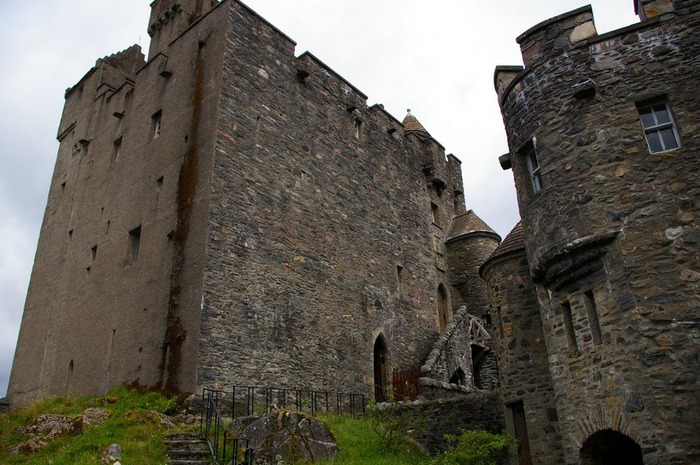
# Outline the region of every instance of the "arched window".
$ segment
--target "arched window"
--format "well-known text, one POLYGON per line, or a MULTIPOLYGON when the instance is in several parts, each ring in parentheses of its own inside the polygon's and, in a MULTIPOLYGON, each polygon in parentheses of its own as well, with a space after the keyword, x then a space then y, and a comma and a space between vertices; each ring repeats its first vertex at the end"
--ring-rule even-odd
POLYGON ((448 317, 448 311, 447 294, 444 286, 441 283, 438 288, 437 297, 437 306, 438 314, 439 328, 440 332, 444 331, 447 324, 449 320, 448 317))
POLYGON ((388 386, 387 363, 387 346, 384 337, 380 334, 377 338, 374 345, 374 382, 375 400, 378 402, 385 402, 387 399, 388 386))

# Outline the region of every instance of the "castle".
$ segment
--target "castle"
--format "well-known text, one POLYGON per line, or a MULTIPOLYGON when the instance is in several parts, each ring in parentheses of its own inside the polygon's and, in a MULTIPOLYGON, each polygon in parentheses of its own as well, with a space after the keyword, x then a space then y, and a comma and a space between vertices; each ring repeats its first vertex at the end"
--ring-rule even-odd
POLYGON ((641 23, 598 36, 589 6, 540 23, 519 37, 525 66, 497 67, 494 80, 511 150, 499 162, 514 174, 522 220, 504 241, 465 205, 459 159, 446 152, 411 113, 400 122, 378 105, 367 107, 365 95, 310 53, 295 57, 293 41, 237 0, 155 0, 149 21, 150 49, 146 59, 138 46, 102 59, 68 92, 58 134, 60 144, 8 390, 9 401, 18 406, 48 394, 100 394, 123 382, 181 392, 248 384, 362 392, 387 400, 393 370, 421 369, 423 385, 457 392, 499 388, 508 430, 520 440, 520 463, 646 464, 695 463, 700 459, 698 395, 699 283, 697 92, 700 2, 696 0, 635 0, 641 23))

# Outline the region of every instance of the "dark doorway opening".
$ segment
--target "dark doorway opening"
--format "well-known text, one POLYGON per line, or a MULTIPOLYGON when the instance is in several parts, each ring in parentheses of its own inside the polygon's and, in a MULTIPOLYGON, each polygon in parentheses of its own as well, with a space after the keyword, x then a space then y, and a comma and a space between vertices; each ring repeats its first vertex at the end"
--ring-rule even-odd
POLYGON ((466 375, 462 368, 458 368, 452 375, 449 381, 450 384, 455 384, 464 386, 465 384, 466 386, 466 375))
POLYGON ((374 345, 374 382, 375 400, 378 402, 385 402, 387 399, 388 384, 387 367, 387 346, 383 336, 380 334, 377 338, 374 345))
POLYGON ((641 447, 633 440, 624 434, 610 429, 606 429, 597 432, 590 436, 584 443, 580 451, 581 465, 643 465, 642 452, 641 447))
POLYGON ((520 465, 532 465, 528 434, 523 402, 521 400, 513 403, 507 404, 507 407, 512 415, 513 427, 515 436, 518 441, 518 456, 520 465))

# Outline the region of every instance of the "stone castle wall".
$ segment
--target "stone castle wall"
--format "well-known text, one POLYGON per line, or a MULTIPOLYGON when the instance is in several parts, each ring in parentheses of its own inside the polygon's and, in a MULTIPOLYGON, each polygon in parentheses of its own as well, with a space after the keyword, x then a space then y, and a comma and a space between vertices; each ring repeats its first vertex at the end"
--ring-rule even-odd
POLYGON ((8 394, 18 406, 44 394, 100 394, 120 383, 133 383, 176 391, 243 383, 368 392, 374 383, 374 343, 381 334, 387 345, 386 370, 420 367, 439 335, 438 287, 446 289, 448 315, 453 307, 444 240, 454 214, 465 212, 460 162, 420 128, 407 129, 379 105, 367 107, 366 96, 310 53, 295 58, 293 41, 242 4, 232 0, 221 2, 154 2, 148 29, 153 38, 146 63, 137 46, 101 60, 68 94, 59 133, 60 146, 8 394))
POLYGON ((590 435, 605 430, 619 431, 641 446, 646 464, 678 463, 700 454, 697 425, 691 418, 697 417, 698 331, 698 215, 699 198, 696 76, 700 66, 696 36, 700 4, 696 1, 676 1, 674 12, 598 37, 588 6, 542 23, 519 37, 526 69, 518 74, 512 67, 496 74, 518 195, 528 259, 542 306, 542 318, 567 463, 574 463, 590 435), (667 102, 681 140, 681 149, 650 154, 637 108, 648 102, 667 102), (536 151, 540 167, 542 190, 535 193, 525 161, 528 145, 536 151))
POLYGON ((294 58, 292 42, 233 1, 229 6, 232 21, 229 26, 223 87, 219 110, 210 215, 198 382, 228 384, 244 378, 260 384, 290 386, 310 383, 315 389, 370 390, 373 384, 373 346, 380 333, 386 339, 391 367, 402 369, 419 366, 439 335, 435 294, 445 270, 437 269, 433 246, 441 243, 454 211, 454 191, 461 186, 458 163, 444 155, 435 144, 405 139, 400 123, 377 106, 368 109, 365 96, 308 53, 294 58), (432 162, 445 179, 455 182, 439 196, 433 194, 422 168, 432 162), (444 213, 433 225, 431 201, 444 213), (404 273, 399 283, 398 266, 404 273))

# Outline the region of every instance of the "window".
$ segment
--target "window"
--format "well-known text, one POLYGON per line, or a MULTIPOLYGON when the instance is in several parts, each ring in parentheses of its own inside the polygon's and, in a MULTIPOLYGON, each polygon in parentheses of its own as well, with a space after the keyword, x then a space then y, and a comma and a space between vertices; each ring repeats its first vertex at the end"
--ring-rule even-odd
POLYGON ((128 263, 132 263, 137 260, 140 246, 141 226, 138 226, 129 232, 129 244, 128 255, 127 259, 128 263))
POLYGON ((528 174, 532 183, 533 189, 535 193, 539 192, 542 188, 542 183, 540 167, 535 148, 534 141, 528 144, 525 150, 524 154, 526 161, 528 174))
POLYGON ((363 126, 362 128, 363 122, 359 118, 355 118, 354 121, 354 126, 355 130, 354 134, 356 139, 361 140, 363 139, 363 126))
POLYGON ((664 101, 638 106, 641 121, 650 153, 656 153, 668 151, 676 149, 680 147, 679 139, 668 104, 664 101))
POLYGON ((432 221, 435 225, 439 224, 439 212, 438 205, 434 203, 431 203, 432 221))
POLYGON ((602 336, 597 307, 593 292, 590 290, 584 293, 584 302, 585 306, 593 343, 596 345, 602 345, 602 336))
POLYGON ((404 295, 405 279, 404 270, 402 266, 401 265, 397 265, 396 270, 397 268, 397 289, 398 299, 402 299, 404 295))
POLYGON ((156 139, 160 136, 161 130, 162 110, 158 111, 152 115, 152 139, 156 139))
POLYGON ((570 353, 577 353, 578 349, 575 330, 574 325, 572 314, 572 310, 571 306, 569 302, 564 302, 561 306, 562 313, 564 325, 565 329, 570 353))
POLYGON ((121 149, 122 142, 122 138, 120 137, 113 142, 113 147, 112 156, 110 161, 110 165, 115 163, 119 158, 121 149))

